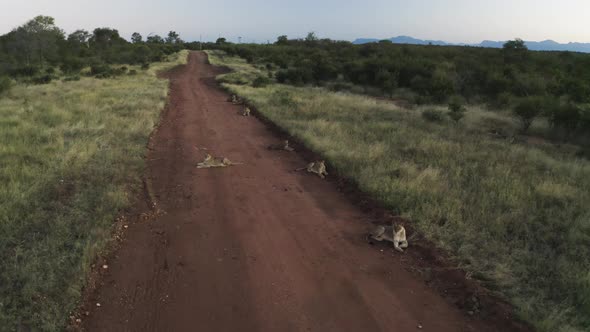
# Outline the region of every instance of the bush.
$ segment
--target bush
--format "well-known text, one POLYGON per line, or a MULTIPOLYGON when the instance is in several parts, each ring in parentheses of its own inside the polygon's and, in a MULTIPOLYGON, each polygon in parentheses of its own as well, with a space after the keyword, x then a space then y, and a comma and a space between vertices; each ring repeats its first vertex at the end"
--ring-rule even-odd
POLYGON ((64 78, 63 81, 65 82, 74 81, 78 81, 80 80, 80 76, 76 75, 72 76, 69 76, 64 78))
POLYGON ((4 92, 9 90, 12 84, 12 82, 8 77, 4 76, 0 76, 0 94, 2 94, 4 92))
POLYGON ((294 107, 296 106, 296 102, 294 101, 293 96, 287 91, 283 90, 279 90, 275 92, 274 92, 271 98, 274 104, 275 103, 279 105, 284 105, 290 107, 294 107))
POLYGON ((127 67, 124 66, 119 68, 113 69, 111 70, 111 74, 114 76, 120 76, 126 74, 127 70, 127 67))
POLYGON ((271 80, 268 78, 263 76, 259 76, 253 81, 252 86, 256 88, 260 87, 264 87, 271 83, 271 80))
POLYGON ((334 81, 336 82, 331 82, 326 85, 326 88, 332 91, 338 92, 343 91, 350 91, 353 89, 354 85, 351 83, 343 81, 334 81))
POLYGON ((295 85, 301 85, 313 82, 313 74, 310 68, 304 67, 299 68, 291 68, 287 70, 282 70, 277 72, 276 76, 279 83, 287 83, 295 85))
POLYGON ((90 70, 91 75, 101 78, 108 77, 111 75, 111 67, 105 64, 96 64, 91 66, 91 72, 90 70))
POLYGON ((25 77, 31 77, 35 75, 39 72, 39 68, 38 67, 30 66, 25 66, 14 69, 11 74, 16 77, 22 76, 25 77))
POLYGON ((554 106, 548 113, 549 120, 551 124, 554 128, 562 128, 568 130, 568 136, 573 131, 580 125, 582 125, 581 121, 582 120, 582 112, 580 108, 568 100, 566 100, 561 102, 558 106, 554 106))
POLYGON ((111 74, 109 73, 101 73, 94 76, 94 77, 98 79, 106 79, 111 77, 111 74))
POLYGON ((429 109, 422 111, 422 117, 426 120, 432 122, 442 122, 444 117, 443 112, 439 110, 432 109, 429 109))
POLYGON ((510 107, 513 101, 514 97, 511 93, 507 92, 503 92, 498 94, 496 98, 492 99, 489 103, 489 106, 496 109, 505 109, 510 107))
POLYGON ((31 80, 32 83, 37 84, 47 84, 51 82, 53 78, 54 77, 48 74, 47 75, 43 75, 35 77, 31 80))
POLYGON ((133 69, 129 71, 128 75, 136 75, 137 73, 137 71, 133 69))
POLYGON ((62 63, 60 67, 61 70, 65 73, 70 74, 77 73, 84 68, 85 64, 83 60, 79 58, 65 58, 62 63))
POLYGON ((459 96, 454 96, 449 99, 448 108, 449 110, 448 115, 451 119, 457 123, 464 117, 464 112, 465 114, 466 108, 462 105, 464 104, 464 100, 459 96))
POLYGON ((141 69, 144 70, 150 69, 149 68, 150 64, 146 62, 147 63, 144 63, 141 65, 141 69))
POLYGON ((590 147, 581 147, 583 148, 579 148, 577 152, 575 154, 576 157, 590 160, 590 147))
POLYGON ((521 128, 523 133, 527 132, 535 118, 542 112, 542 104, 540 98, 527 97, 529 98, 524 98, 519 101, 513 110, 513 112, 519 119, 521 123, 521 128))

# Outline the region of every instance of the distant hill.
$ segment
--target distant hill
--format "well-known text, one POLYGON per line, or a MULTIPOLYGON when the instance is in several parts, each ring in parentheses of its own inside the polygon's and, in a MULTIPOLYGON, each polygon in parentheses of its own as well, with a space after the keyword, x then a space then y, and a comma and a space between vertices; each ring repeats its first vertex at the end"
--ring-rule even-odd
MULTIPOLYGON (((444 41, 436 40, 422 40, 407 36, 399 36, 388 39, 391 42, 399 44, 432 45, 449 46, 453 45, 458 46, 469 46, 495 48, 501 48, 506 41, 495 41, 485 40, 478 44, 468 44, 460 43, 458 44, 448 43, 444 41)), ((539 41, 541 42, 529 41, 524 41, 530 50, 545 51, 568 51, 590 53, 590 43, 573 43, 561 44, 551 40, 539 41)), ((377 42, 381 39, 367 38, 359 38, 352 42, 355 44, 363 44, 377 42)))

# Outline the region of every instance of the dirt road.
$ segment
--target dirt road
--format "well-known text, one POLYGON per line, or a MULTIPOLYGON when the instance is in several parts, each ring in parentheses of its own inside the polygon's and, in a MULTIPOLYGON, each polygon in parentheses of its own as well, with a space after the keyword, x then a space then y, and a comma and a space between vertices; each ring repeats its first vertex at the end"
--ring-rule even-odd
POLYGON ((258 119, 238 115, 239 107, 226 102, 227 95, 216 86, 214 76, 220 72, 206 63, 206 56, 201 53, 190 53, 189 64, 171 71, 171 98, 169 108, 153 141, 148 170, 155 198, 165 215, 130 225, 125 239, 101 281, 101 286, 91 298, 91 303, 99 302, 84 319, 83 329, 89 331, 412 331, 420 329, 424 331, 494 331, 490 327, 454 307, 403 268, 404 255, 394 252, 386 246, 369 246, 364 240, 368 217, 355 207, 330 183, 303 172, 290 172, 306 163, 297 153, 267 150, 265 146, 280 141, 258 119), (224 169, 197 169, 194 165, 202 159, 207 151, 245 164, 224 169))

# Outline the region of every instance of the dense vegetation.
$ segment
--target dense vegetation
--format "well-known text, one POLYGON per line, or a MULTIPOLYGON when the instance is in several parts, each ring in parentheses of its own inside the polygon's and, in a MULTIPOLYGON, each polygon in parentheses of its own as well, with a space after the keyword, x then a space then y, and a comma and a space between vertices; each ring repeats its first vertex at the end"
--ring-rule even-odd
POLYGON ((167 56, 184 48, 184 43, 175 31, 170 31, 166 39, 157 35, 149 36, 145 42, 139 33, 133 33, 131 43, 121 37, 117 30, 109 28, 97 28, 90 32, 83 30, 77 30, 66 36, 65 32, 56 25, 53 18, 46 16, 38 16, 0 37, 0 93, 6 90, 16 81, 28 83, 41 84, 47 83, 61 76, 65 76, 69 80, 77 80, 83 68, 90 68, 85 74, 103 78, 120 75, 128 73, 128 68, 122 64, 139 65, 144 69, 148 68, 150 62, 161 61, 167 56))
POLYGON ((11 88, 0 94, 0 260, 0 331, 62 331, 71 311, 76 308, 91 262, 110 240, 114 217, 133 202, 129 191, 140 190, 144 161, 145 145, 166 100, 168 81, 156 78, 156 72, 185 62, 186 52, 162 55, 178 47, 163 44, 153 45, 130 44, 119 38, 114 30, 97 29, 86 43, 65 39, 49 18, 39 17, 0 39, 1 72, 9 77, 0 81, 8 81, 11 88), (101 79, 84 76, 60 80, 43 79, 43 84, 20 84, 42 79, 44 75, 57 76, 63 71, 73 74, 71 66, 74 62, 76 70, 88 65, 92 67, 83 70, 89 75, 103 65, 101 79), (110 75, 109 70, 122 70, 110 65, 126 62, 126 75, 110 75), (99 36, 103 31, 109 35, 106 41, 99 36), (160 59, 147 68, 146 62, 160 59))
MULTIPOLYGON (((521 120, 510 113, 490 111, 482 106, 463 106, 457 98, 451 98, 448 106, 427 105, 403 109, 389 102, 355 94, 330 92, 326 88, 271 84, 256 88, 255 79, 268 75, 266 66, 254 66, 239 58, 227 56, 220 51, 209 51, 211 63, 232 68, 234 72, 219 77, 225 88, 241 96, 266 117, 296 137, 327 160, 328 167, 353 180, 365 191, 388 207, 411 220, 415 227, 455 257, 458 264, 487 286, 510 299, 522 317, 543 331, 573 332, 590 330, 590 168, 590 162, 578 157, 579 146, 569 144, 558 144, 531 136, 502 136, 489 131, 499 127, 507 132, 516 133, 522 128, 521 120)), ((535 134, 552 130, 550 123, 539 121, 530 125, 530 131, 535 134)), ((426 47, 416 52, 429 52, 426 47)), ((274 50, 278 46, 264 46, 274 50)), ((263 46, 245 46, 257 49, 263 46)))
POLYGON ((305 40, 289 40, 283 35, 272 45, 236 44, 227 43, 222 39, 210 47, 223 50, 230 55, 238 55, 250 63, 265 66, 267 70, 262 72, 262 76, 272 75, 278 82, 296 85, 321 85, 337 91, 343 90, 392 97, 418 104, 445 103, 452 96, 458 96, 470 103, 485 103, 492 107, 501 109, 514 108, 517 116, 523 119, 521 130, 525 132, 535 118, 542 117, 549 122, 556 132, 568 138, 576 134, 590 134, 590 55, 567 52, 530 52, 521 40, 510 41, 501 49, 467 47, 400 45, 385 41, 371 44, 355 45, 348 42, 319 39, 311 32, 305 40))

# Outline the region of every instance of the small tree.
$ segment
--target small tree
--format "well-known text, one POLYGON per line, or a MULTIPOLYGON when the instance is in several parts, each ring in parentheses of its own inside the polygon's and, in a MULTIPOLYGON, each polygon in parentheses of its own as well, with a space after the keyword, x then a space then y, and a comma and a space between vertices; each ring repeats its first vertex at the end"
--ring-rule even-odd
POLYGON ((278 37, 276 42, 274 43, 277 45, 286 45, 288 43, 288 39, 287 35, 282 35, 278 37))
POLYGON ((221 37, 217 39, 215 43, 218 45, 226 44, 227 42, 226 38, 222 37, 221 37))
POLYGON ((464 117, 464 113, 466 112, 466 108, 464 107, 462 98, 458 96, 454 96, 450 98, 448 106, 449 112, 447 113, 450 118, 457 123, 464 117))
POLYGON ((62 61, 60 68, 64 73, 69 74, 74 74, 79 72, 85 65, 83 58, 75 57, 65 57, 62 61))
POLYGON ((541 114, 542 110, 542 106, 540 100, 536 98, 528 97, 530 98, 525 98, 518 103, 513 110, 513 113, 518 117, 520 121, 522 126, 521 128, 523 133, 526 133, 532 124, 535 118, 541 114))
POLYGON ((381 69, 379 69, 375 75, 375 82, 382 90, 386 94, 391 97, 394 91, 397 86, 397 73, 392 73, 382 67, 381 69))
POLYGON ((182 41, 179 36, 179 34, 174 31, 170 31, 166 39, 166 43, 173 44, 177 44, 182 43, 182 41))
POLYGON ((135 44, 141 43, 143 40, 142 36, 138 32, 134 32, 131 37, 132 42, 135 44))
POLYGON ((156 44, 160 44, 164 43, 164 39, 158 35, 154 35, 152 36, 148 36, 147 38, 147 42, 150 43, 156 44))
POLYGON ((55 60, 59 58, 59 53, 58 44, 64 40, 64 32, 56 26, 53 18, 48 16, 38 16, 12 31, 15 37, 15 48, 20 54, 27 65, 34 65, 43 66, 47 60, 55 60))
POLYGON ((306 44, 311 45, 315 44, 318 40, 318 39, 314 31, 308 33, 305 39, 306 44))
POLYGON ((512 40, 505 43, 502 50, 504 57, 505 63, 520 63, 525 60, 528 56, 528 49, 525 43, 522 39, 517 38, 514 40, 512 40))
POLYGON ((69 43, 74 44, 82 44, 87 45, 89 39, 90 39, 91 35, 88 31, 79 29, 75 31, 68 35, 67 40, 69 43))
POLYGON ((12 82, 8 77, 4 76, 0 76, 0 94, 1 94, 6 91, 9 90, 12 84, 12 82))

